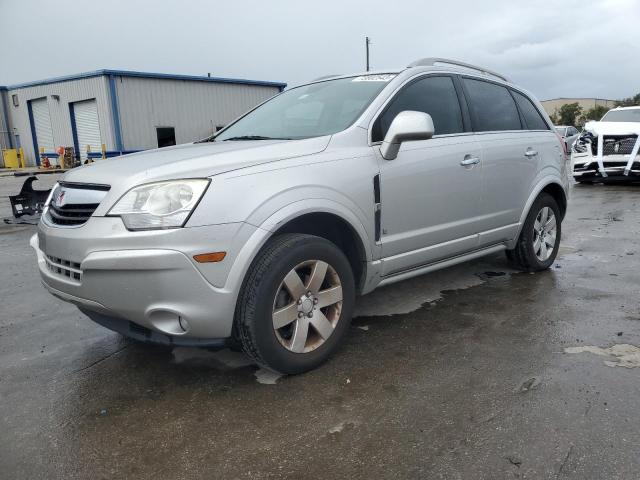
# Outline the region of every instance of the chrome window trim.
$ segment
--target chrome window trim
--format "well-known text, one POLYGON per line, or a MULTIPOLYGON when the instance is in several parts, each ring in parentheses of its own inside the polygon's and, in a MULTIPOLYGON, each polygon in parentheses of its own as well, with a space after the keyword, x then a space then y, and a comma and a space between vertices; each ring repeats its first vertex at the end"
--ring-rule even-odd
MULTIPOLYGON (((372 134, 373 126, 379 117, 383 112, 391 101, 395 98, 399 91, 409 83, 414 81, 418 81, 424 78, 435 76, 448 76, 453 77, 458 74, 444 70, 442 71, 419 72, 407 78, 392 91, 383 103, 373 114, 367 126, 367 142, 368 146, 380 145, 383 141, 372 142, 372 134)), ((461 132, 459 133, 435 135, 431 138, 438 138, 458 136, 473 134, 475 132, 461 132)), ((461 115, 464 115, 461 108, 461 115)))

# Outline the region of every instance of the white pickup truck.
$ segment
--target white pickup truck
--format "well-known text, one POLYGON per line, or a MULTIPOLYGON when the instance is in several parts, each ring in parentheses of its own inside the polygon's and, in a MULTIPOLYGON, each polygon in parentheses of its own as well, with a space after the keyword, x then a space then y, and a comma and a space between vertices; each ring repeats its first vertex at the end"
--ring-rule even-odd
POLYGON ((638 156, 640 148, 640 105, 631 107, 618 107, 607 112, 600 121, 591 121, 586 124, 583 132, 573 145, 571 151, 571 156, 573 168, 573 175, 576 181, 582 183, 591 183, 595 181, 629 181, 640 180, 640 157, 638 156))

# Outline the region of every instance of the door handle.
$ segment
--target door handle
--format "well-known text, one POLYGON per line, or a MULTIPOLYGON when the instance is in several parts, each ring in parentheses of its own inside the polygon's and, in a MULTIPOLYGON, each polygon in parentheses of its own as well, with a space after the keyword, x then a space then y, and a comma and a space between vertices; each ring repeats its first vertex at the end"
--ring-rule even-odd
POLYGON ((530 148, 529 148, 525 151, 524 156, 530 159, 538 155, 538 153, 537 151, 530 148))
POLYGON ((470 155, 466 155, 462 161, 461 160, 460 165, 465 167, 474 165, 479 163, 480 161, 479 157, 473 157, 470 155))

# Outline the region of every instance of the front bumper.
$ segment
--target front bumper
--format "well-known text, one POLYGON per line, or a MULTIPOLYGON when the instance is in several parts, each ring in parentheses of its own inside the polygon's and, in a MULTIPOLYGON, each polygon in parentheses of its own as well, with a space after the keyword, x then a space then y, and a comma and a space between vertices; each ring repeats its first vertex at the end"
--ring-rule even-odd
POLYGON ((640 157, 629 166, 628 156, 618 155, 605 156, 602 163, 603 168, 599 167, 596 157, 574 156, 572 161, 573 167, 573 176, 577 181, 592 180, 613 180, 617 181, 622 180, 632 181, 640 177, 640 157))
POLYGON ((40 224, 31 242, 37 254, 42 283, 54 295, 77 306, 92 319, 108 328, 133 337, 142 335, 143 339, 160 343, 183 344, 219 344, 221 339, 230 337, 241 274, 229 274, 234 270, 242 272, 245 267, 236 265, 242 247, 257 228, 243 223, 147 232, 128 232, 119 218, 93 217, 81 228, 55 228, 40 224), (225 250, 228 256, 220 263, 199 264, 192 260, 194 254, 225 250))

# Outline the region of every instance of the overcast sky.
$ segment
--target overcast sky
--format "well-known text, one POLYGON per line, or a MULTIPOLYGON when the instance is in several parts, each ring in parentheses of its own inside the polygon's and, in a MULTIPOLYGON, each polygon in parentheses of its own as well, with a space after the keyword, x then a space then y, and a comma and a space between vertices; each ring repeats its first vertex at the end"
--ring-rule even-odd
POLYGON ((558 97, 583 97, 619 98, 640 92, 640 0, 586 0, 524 1, 472 0, 422 1, 412 0, 360 1, 336 0, 310 1, 298 0, 226 1, 182 0, 178 1, 108 0, 0 0, 0 86, 104 68, 203 75, 283 81, 292 85, 327 74, 364 71, 364 36, 372 37, 371 62, 374 69, 403 67, 415 59, 430 56, 449 57, 481 65, 501 72, 542 99, 558 97))

